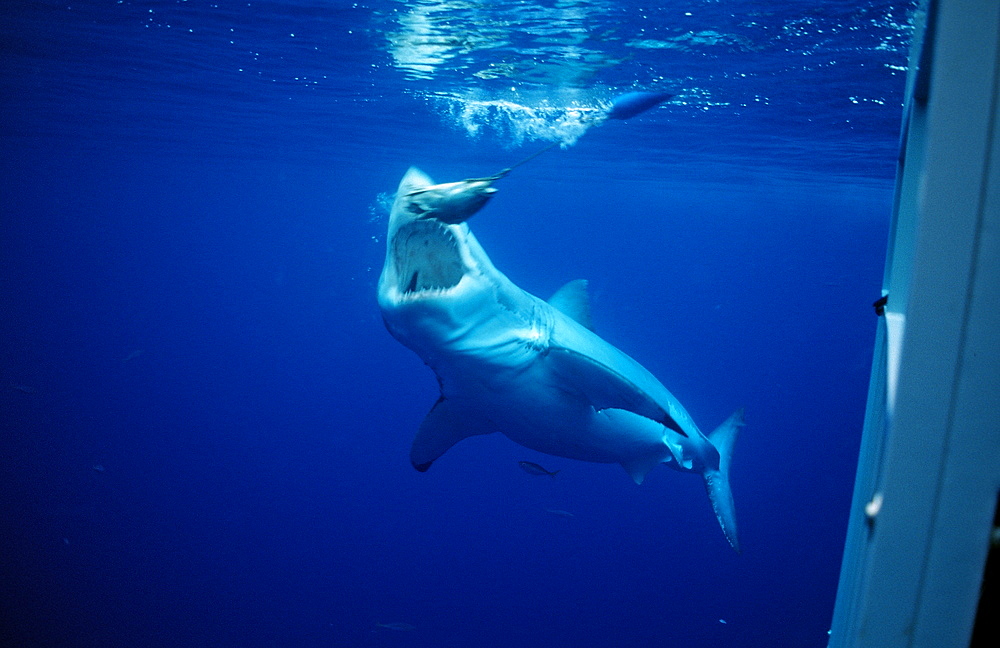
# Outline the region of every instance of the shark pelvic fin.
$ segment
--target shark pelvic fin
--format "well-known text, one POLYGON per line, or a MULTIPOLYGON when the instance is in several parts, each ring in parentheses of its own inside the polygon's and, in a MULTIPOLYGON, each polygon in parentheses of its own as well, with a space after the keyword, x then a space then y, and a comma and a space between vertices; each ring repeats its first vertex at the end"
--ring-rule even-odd
POLYGON ((651 455, 620 463, 636 484, 642 484, 645 478, 652 469, 664 461, 664 456, 653 456, 651 455))
POLYGON ((450 400, 442 396, 424 419, 414 439, 410 454, 411 463, 417 471, 424 472, 428 470, 433 462, 459 441, 468 437, 492 433, 496 430, 488 421, 471 409, 461 405, 460 401, 450 400))
POLYGON ((680 425, 672 418, 667 410, 648 394, 620 373, 608 366, 586 355, 564 347, 550 346, 547 358, 554 372, 563 378, 565 382, 580 391, 596 410, 612 408, 626 410, 660 423, 686 437, 687 433, 683 431, 680 425))
POLYGON ((709 440, 719 453, 720 461, 718 470, 706 470, 703 475, 707 492, 714 512, 730 545, 739 553, 740 547, 738 539, 734 503, 729 481, 729 471, 732 454, 739 428, 745 425, 743 408, 735 412, 721 425, 707 436, 709 440))
POLYGON ((549 304, 591 331, 593 331, 587 279, 577 279, 569 282, 562 286, 549 300, 549 304))

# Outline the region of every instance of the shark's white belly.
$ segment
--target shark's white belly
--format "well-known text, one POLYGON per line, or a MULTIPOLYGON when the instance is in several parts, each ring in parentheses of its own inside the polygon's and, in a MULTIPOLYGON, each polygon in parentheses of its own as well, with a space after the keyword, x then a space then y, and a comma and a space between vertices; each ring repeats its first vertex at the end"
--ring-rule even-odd
POLYGON ((552 384, 550 374, 540 366, 528 372, 522 380, 499 387, 495 385, 482 393, 478 399, 485 413, 501 433, 522 446, 547 454, 585 461, 605 463, 628 463, 653 456, 663 459, 670 454, 664 440, 663 425, 639 416, 614 417, 606 410, 597 411, 583 396, 571 394, 552 384))

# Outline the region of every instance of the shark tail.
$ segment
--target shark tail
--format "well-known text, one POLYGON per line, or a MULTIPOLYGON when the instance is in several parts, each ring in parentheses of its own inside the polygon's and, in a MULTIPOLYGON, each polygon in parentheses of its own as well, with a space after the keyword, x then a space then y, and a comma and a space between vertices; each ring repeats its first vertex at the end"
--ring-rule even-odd
POLYGON ((735 412, 721 425, 708 435, 708 439, 717 450, 720 458, 718 470, 708 469, 703 474, 706 488, 713 510, 730 545, 740 554, 740 547, 738 539, 734 503, 729 481, 729 469, 733 451, 740 427, 745 426, 743 408, 735 412))

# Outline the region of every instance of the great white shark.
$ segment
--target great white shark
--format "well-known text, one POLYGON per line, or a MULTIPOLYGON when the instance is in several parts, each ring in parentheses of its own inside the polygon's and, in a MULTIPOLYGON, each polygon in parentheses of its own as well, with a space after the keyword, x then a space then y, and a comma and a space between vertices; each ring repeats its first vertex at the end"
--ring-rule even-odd
MULTIPOLYGON (((593 332, 585 280, 568 283, 546 302, 522 290, 496 269, 460 214, 441 221, 425 205, 428 190, 439 186, 417 168, 410 168, 400 183, 389 217, 386 258, 378 286, 378 301, 386 327, 397 340, 418 354, 437 376, 441 395, 420 426, 409 453, 412 465, 421 473, 456 443, 468 437, 499 432, 522 446, 547 454, 590 462, 619 463, 637 484, 658 464, 702 475, 712 508, 731 547, 740 551, 728 470, 738 432, 745 422, 740 409, 706 437, 677 399, 643 366, 593 332)), ((484 186, 468 185, 467 192, 480 191, 484 186)))

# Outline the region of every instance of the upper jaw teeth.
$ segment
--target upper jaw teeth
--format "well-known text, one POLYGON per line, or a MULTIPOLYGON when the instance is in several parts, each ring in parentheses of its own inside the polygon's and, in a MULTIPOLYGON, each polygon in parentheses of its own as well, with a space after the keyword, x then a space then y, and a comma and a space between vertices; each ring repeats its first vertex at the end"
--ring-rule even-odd
POLYGON ((395 262, 399 291, 406 295, 440 294, 456 286, 464 275, 465 269, 455 234, 445 225, 435 220, 415 220, 401 227, 395 234, 393 242, 393 258, 395 262))

